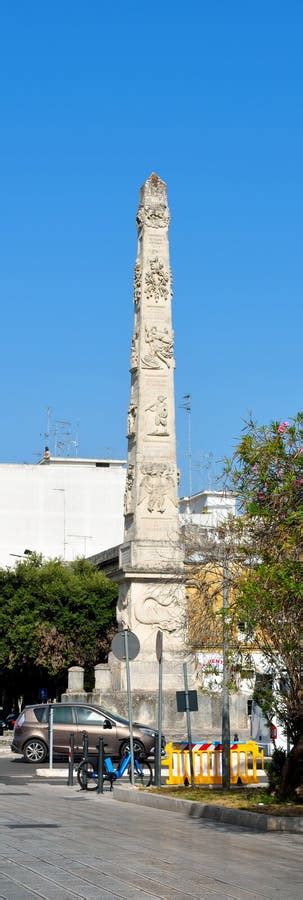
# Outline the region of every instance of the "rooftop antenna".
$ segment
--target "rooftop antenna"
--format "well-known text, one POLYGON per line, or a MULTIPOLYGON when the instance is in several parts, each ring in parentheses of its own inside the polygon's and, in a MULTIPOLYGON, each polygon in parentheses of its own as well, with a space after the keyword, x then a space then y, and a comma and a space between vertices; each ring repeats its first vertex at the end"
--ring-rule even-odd
POLYGON ((201 473, 205 471, 206 472, 207 486, 207 490, 212 490, 213 484, 213 478, 214 474, 213 469, 214 455, 212 451, 207 452, 202 453, 199 461, 197 461, 193 464, 193 468, 201 473))
POLYGON ((192 496, 192 455, 191 432, 191 406, 192 396, 188 393, 183 396, 181 405, 179 406, 187 412, 188 419, 187 436, 187 446, 188 468, 188 476, 189 496, 192 496))
MULTIPOLYGON (((44 444, 48 448, 50 456, 64 456, 62 457, 78 456, 79 440, 79 421, 76 422, 76 428, 73 427, 71 422, 67 420, 53 420, 53 411, 51 407, 47 405, 46 410, 46 430, 39 436, 44 439, 44 444)), ((43 457, 43 451, 38 454, 34 454, 43 457)))
POLYGON ((77 457, 78 451, 79 442, 77 429, 75 437, 73 437, 71 421, 65 420, 56 420, 54 424, 54 457, 59 456, 68 457, 72 455, 72 450, 77 457))
POLYGON ((51 428, 52 410, 50 406, 48 406, 46 410, 47 422, 47 429, 44 435, 47 444, 48 443, 49 443, 50 434, 51 432, 51 428))

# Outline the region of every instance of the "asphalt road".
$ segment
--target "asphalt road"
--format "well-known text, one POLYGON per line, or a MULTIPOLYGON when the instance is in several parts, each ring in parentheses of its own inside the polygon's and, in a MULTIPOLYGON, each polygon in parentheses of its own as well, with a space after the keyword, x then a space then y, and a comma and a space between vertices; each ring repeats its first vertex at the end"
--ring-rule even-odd
POLYGON ((26 900, 39 897, 48 900, 70 900, 77 897, 99 900, 113 898, 139 898, 179 900, 183 897, 204 900, 300 900, 303 894, 302 835, 260 834, 244 829, 210 823, 178 814, 116 802, 108 792, 103 796, 81 792, 77 788, 35 778, 35 768, 19 760, 2 757, 0 761, 0 898, 7 900, 26 900))
MULTIPOLYGON (((10 753, 2 753, 0 756, 0 784, 10 782, 14 780, 20 781, 24 780, 29 781, 33 780, 41 782, 41 777, 36 775, 36 765, 34 765, 24 762, 23 757, 19 755, 10 753)), ((67 761, 59 757, 56 757, 54 763, 54 769, 67 769, 67 761)), ((49 763, 38 764, 40 769, 48 769, 49 763)))

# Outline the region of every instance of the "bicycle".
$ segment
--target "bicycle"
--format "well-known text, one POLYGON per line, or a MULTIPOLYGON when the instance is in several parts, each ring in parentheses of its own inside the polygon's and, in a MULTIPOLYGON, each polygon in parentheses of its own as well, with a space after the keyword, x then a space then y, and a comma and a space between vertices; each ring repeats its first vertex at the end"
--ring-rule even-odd
MULTIPOLYGON (((110 781, 110 790, 112 791, 114 782, 123 776, 127 769, 130 782, 131 780, 131 765, 130 767, 131 755, 128 751, 120 761, 119 765, 115 768, 110 757, 104 757, 104 764, 103 781, 110 781)), ((89 760, 82 760, 78 768, 77 775, 78 782, 82 790, 97 790, 98 784, 98 774, 93 763, 89 760)), ((143 787, 148 787, 152 782, 153 775, 151 766, 147 759, 143 758, 140 760, 134 756, 134 784, 143 787)))

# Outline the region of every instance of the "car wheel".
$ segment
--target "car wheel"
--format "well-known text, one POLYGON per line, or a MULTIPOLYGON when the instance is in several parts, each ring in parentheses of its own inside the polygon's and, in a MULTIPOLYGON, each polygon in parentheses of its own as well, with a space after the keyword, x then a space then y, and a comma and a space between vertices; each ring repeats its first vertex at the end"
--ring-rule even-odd
POLYGON ((25 761, 29 763, 40 763, 44 762, 47 757, 47 753, 48 753, 46 745, 42 741, 38 739, 31 739, 26 742, 23 748, 23 752, 25 761))
MULTIPOLYGON (((134 739, 133 743, 134 755, 139 759, 143 757, 144 759, 147 756, 145 747, 138 739, 134 739)), ((130 745, 129 740, 123 742, 120 749, 120 754, 121 758, 125 754, 130 752, 130 745)))

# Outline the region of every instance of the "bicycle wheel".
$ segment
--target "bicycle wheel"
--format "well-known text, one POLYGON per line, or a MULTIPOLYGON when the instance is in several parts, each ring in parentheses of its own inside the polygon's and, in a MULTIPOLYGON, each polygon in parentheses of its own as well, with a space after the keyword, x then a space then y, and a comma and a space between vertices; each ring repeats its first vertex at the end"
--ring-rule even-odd
MULTIPOLYGON (((140 761, 135 758, 134 761, 134 782, 135 786, 142 787, 147 787, 151 785, 153 775, 151 766, 147 759, 143 759, 140 761)), ((131 769, 129 766, 128 772, 130 783, 131 781, 131 769)))
POLYGON ((83 760, 80 764, 78 768, 77 775, 77 779, 80 786, 82 790, 97 790, 98 783, 97 780, 97 773, 92 763, 88 761, 83 760))

